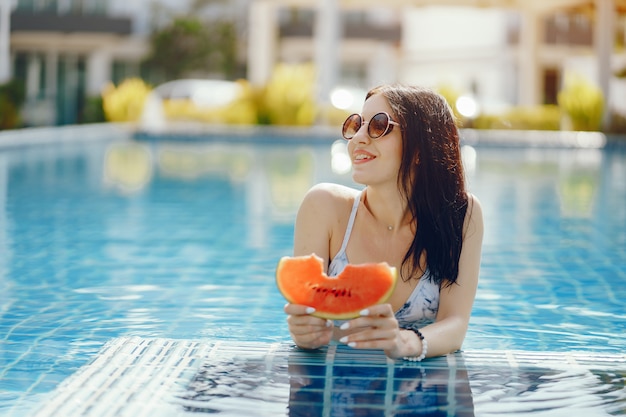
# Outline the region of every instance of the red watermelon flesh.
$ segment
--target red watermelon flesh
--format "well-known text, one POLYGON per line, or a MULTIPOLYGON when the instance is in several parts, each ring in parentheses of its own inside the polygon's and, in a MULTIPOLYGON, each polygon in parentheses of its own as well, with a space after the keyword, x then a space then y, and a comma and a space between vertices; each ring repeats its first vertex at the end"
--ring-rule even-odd
POLYGON ((323 260, 314 254, 308 256, 284 257, 280 259, 276 272, 277 285, 280 292, 290 303, 304 305, 312 307, 316 310, 312 315, 323 318, 337 320, 354 318, 359 316, 359 312, 366 308, 376 304, 384 303, 391 295, 395 287, 397 279, 397 270, 386 263, 349 264, 337 277, 328 277, 323 271, 323 260))

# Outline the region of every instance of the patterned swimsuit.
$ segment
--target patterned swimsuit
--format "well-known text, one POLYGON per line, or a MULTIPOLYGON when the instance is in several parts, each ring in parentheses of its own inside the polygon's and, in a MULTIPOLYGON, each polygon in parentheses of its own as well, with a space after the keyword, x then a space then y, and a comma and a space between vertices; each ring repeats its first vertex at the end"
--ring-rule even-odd
MULTIPOLYGON (((420 279, 417 285, 405 303, 399 310, 395 312, 395 316, 401 328, 420 328, 433 322, 436 317, 439 305, 439 286, 432 280, 428 269, 420 279)), ((329 264, 328 273, 329 276, 337 276, 345 267, 349 263, 347 258, 346 249, 351 233, 362 194, 361 191, 355 198, 348 224, 341 247, 339 251, 329 264)), ((335 324, 339 326, 341 322, 335 324)))

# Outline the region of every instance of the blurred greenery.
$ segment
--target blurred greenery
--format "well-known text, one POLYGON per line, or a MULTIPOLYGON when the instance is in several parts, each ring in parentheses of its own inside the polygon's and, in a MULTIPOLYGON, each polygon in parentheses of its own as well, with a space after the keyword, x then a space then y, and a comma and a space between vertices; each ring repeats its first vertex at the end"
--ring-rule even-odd
POLYGON ((315 122, 317 114, 315 90, 316 73, 313 63, 303 64, 278 64, 275 68, 269 81, 258 93, 259 123, 277 125, 311 125, 315 122))
POLYGON ((473 126, 478 129, 510 129, 533 130, 559 130, 561 121, 561 111, 557 105, 541 105, 539 106, 532 106, 526 107, 522 106, 512 108, 501 114, 480 114, 473 122, 473 126))
POLYGON ((14 79, 6 83, 0 85, 0 130, 18 128, 21 124, 21 118, 20 111, 25 99, 25 90, 23 82, 16 79, 14 79))
POLYGON ((611 118, 611 122, 607 129, 608 133, 623 135, 626 135, 626 115, 615 112, 613 112, 611 118))
POLYGON ((168 120, 187 121, 195 121, 211 123, 309 126, 315 123, 318 112, 316 105, 315 88, 315 72, 312 64, 278 64, 275 68, 271 77, 267 84, 261 87, 255 87, 245 80, 237 80, 239 91, 237 97, 225 106, 201 107, 197 106, 189 99, 168 99, 163 102, 165 114, 168 120))
POLYGON ((559 105, 571 124, 571 130, 582 131, 596 131, 601 130, 604 107, 604 101, 601 89, 579 74, 571 73, 566 73, 564 86, 558 94, 557 99, 559 105))
POLYGON ((217 106, 198 106, 189 98, 185 98, 169 99, 163 100, 163 107, 166 118, 173 121, 193 121, 209 123, 239 124, 243 125, 256 124, 258 119, 257 92, 247 80, 237 80, 238 90, 236 98, 225 105, 217 106))
POLYGON ((454 87, 448 84, 443 83, 438 86, 435 90, 445 98, 453 113, 458 124, 462 125, 464 121, 463 117, 458 111, 455 104, 460 96, 462 96, 462 92, 454 87))
MULTIPOLYGON (((189 98, 163 100, 163 108, 167 120, 172 121, 249 125, 270 125, 310 126, 320 120, 332 125, 339 125, 345 118, 348 112, 334 108, 322 108, 316 104, 315 87, 316 72, 312 63, 294 64, 281 63, 276 66, 270 79, 265 86, 257 87, 242 79, 237 81, 238 93, 235 99, 225 105, 206 107, 198 106, 189 98)), ((472 127, 479 129, 553 130, 563 129, 564 119, 571 124, 570 129, 577 130, 595 131, 601 129, 603 101, 602 95, 598 88, 581 77, 571 77, 559 95, 559 105, 518 106, 496 114, 481 114, 470 121, 472 127)), ((98 121, 102 114, 110 121, 137 121, 141 115, 144 101, 151 90, 150 86, 141 79, 134 78, 126 80, 116 87, 111 84, 103 93, 100 106, 98 98, 89 101, 84 113, 84 122, 98 121)), ((606 132, 619 134, 626 133, 626 116, 614 112, 606 132)), ((441 86, 438 90, 449 103, 454 103, 462 93, 450 87, 441 86)), ((463 126, 467 121, 457 114, 458 123, 463 126)))
POLYGON ((103 104, 103 100, 102 96, 91 96, 93 97, 88 97, 82 110, 80 117, 80 123, 98 123, 106 121, 106 117, 104 111, 103 104))
POLYGON ((117 86, 110 84, 105 88, 102 94, 103 106, 104 113, 108 121, 115 122, 131 122, 138 121, 142 113, 144 104, 147 97, 151 90, 150 86, 142 80, 138 78, 130 78, 125 80, 117 86))
POLYGON ((150 52, 143 65, 160 76, 164 80, 170 80, 196 76, 193 74, 217 74, 226 79, 231 79, 235 76, 237 65, 237 37, 234 23, 228 21, 214 20, 206 23, 196 16, 176 17, 168 26, 154 32, 150 39, 150 52))

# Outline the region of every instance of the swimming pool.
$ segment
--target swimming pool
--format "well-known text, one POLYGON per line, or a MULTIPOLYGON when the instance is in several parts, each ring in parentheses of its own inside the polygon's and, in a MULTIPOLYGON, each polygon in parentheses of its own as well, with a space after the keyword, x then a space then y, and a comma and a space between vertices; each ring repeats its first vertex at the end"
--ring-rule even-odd
MULTIPOLYGON (((470 189, 479 196, 484 208, 486 228, 479 290, 463 353, 414 365, 391 364, 375 352, 357 356, 344 346, 332 346, 317 356, 291 348, 282 310, 284 302, 274 287, 273 272, 278 258, 290 253, 294 215, 302 195, 313 184, 324 181, 352 184, 341 145, 333 145, 333 136, 256 134, 235 136, 219 135, 204 140, 133 140, 124 134, 93 140, 51 140, 32 146, 17 144, 0 149, 0 414, 22 416, 47 406, 60 387, 73 387, 76 396, 88 375, 115 375, 107 366, 118 363, 120 352, 158 351, 166 359, 187 352, 194 357, 175 379, 195 395, 180 395, 168 403, 178 412, 243 411, 225 399, 238 396, 214 391, 207 375, 243 375, 232 355, 244 356, 249 391, 247 412, 289 407, 293 416, 333 398, 371 410, 400 412, 416 402, 412 384, 424 373, 419 401, 436 405, 439 397, 455 399, 457 415, 496 415, 530 411, 512 399, 522 394, 533 415, 569 409, 555 400, 548 404, 540 399, 547 380, 560 389, 557 399, 594 397, 581 408, 602 415, 625 414, 626 336, 626 153, 622 145, 596 149, 479 145, 464 148, 470 189), (349 395, 354 379, 362 381, 374 405, 349 395), (463 381, 461 392, 450 389, 463 381)), ((137 380, 149 381, 130 365, 140 360, 133 356, 122 371, 137 380)), ((341 414, 328 406, 319 413, 341 414)))

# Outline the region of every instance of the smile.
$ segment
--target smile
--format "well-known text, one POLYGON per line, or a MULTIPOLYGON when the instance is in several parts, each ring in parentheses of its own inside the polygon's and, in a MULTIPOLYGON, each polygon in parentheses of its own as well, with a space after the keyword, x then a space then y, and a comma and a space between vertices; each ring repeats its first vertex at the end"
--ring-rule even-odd
POLYGON ((368 153, 363 152, 359 152, 354 155, 354 161, 364 161, 371 160, 375 159, 375 156, 368 153))

